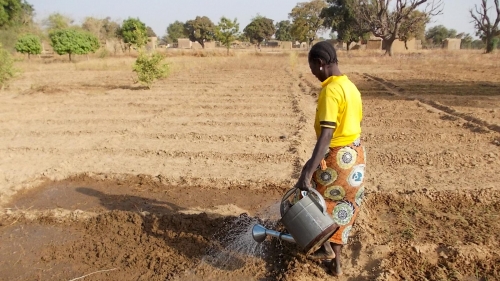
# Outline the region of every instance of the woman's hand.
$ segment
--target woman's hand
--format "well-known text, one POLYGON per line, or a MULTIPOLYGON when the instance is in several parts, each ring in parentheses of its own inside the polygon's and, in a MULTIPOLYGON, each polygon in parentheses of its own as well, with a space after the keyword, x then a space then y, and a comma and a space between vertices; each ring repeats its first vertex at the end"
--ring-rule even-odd
POLYGON ((308 174, 309 169, 310 170, 309 166, 311 161, 309 160, 304 166, 302 170, 301 174, 298 181, 295 186, 297 188, 298 188, 303 191, 308 191, 312 186, 311 182, 312 176, 308 174))

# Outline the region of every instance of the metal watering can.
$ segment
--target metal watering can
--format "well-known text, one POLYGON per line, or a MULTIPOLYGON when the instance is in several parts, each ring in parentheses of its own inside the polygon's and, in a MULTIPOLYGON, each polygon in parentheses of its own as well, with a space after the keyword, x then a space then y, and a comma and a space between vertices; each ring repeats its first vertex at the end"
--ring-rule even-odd
POLYGON ((303 194, 303 198, 299 199, 300 190, 297 188, 293 188, 284 194, 280 205, 281 221, 290 234, 281 233, 277 231, 267 229, 261 225, 255 224, 252 230, 252 235, 255 241, 259 243, 263 242, 267 236, 275 237, 284 241, 295 243, 307 254, 310 254, 318 249, 330 238, 339 227, 327 212, 326 208, 326 204, 322 196, 314 189, 310 189, 307 194, 303 194))

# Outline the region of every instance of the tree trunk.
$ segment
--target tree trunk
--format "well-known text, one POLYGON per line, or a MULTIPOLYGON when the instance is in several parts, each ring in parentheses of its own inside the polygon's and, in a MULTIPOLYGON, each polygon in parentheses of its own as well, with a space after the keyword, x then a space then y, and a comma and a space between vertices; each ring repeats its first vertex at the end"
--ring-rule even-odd
POLYGON ((69 54, 69 59, 70 63, 72 61, 72 57, 70 52, 69 54))
POLYGON ((351 42, 347 42, 346 49, 348 53, 350 50, 350 46, 351 42))
POLYGON ((385 47, 385 54, 390 56, 394 56, 393 55, 392 45, 395 40, 396 39, 383 39, 383 44, 385 47))
POLYGON ((28 58, 30 61, 30 53, 28 53, 28 58))
POLYGON ((228 43, 227 48, 227 54, 229 57, 230 46, 228 43))
POLYGON ((203 40, 199 41, 198 41, 202 47, 202 49, 205 49, 205 46, 203 40))
POLYGON ((492 53, 494 49, 493 38, 490 38, 493 36, 487 36, 486 41, 486 53, 492 53))

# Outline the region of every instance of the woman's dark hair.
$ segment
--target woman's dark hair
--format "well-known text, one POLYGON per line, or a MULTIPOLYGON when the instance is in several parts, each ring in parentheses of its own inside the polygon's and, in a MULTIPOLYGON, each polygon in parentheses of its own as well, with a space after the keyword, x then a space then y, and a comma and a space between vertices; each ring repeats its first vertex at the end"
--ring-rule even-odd
POLYGON ((335 48, 334 49, 333 45, 326 41, 322 41, 317 43, 316 43, 311 49, 308 56, 308 60, 311 61, 318 59, 322 60, 325 64, 329 65, 330 64, 338 64, 338 60, 335 48))

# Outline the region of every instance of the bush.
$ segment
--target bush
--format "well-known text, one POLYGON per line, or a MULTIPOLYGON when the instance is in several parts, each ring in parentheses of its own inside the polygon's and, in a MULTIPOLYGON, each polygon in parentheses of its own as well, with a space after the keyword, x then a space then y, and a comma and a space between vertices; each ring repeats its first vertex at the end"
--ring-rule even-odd
POLYGON ((7 81, 14 77, 16 73, 16 71, 13 66, 13 61, 12 57, 8 51, 3 48, 1 44, 0 45, 0 89, 1 89, 6 85, 7 81))
POLYGON ((151 90, 152 85, 155 80, 167 77, 169 73, 169 65, 162 62, 164 58, 161 54, 155 53, 152 55, 148 55, 142 52, 137 59, 133 67, 133 71, 138 73, 138 81, 145 85, 151 90))

